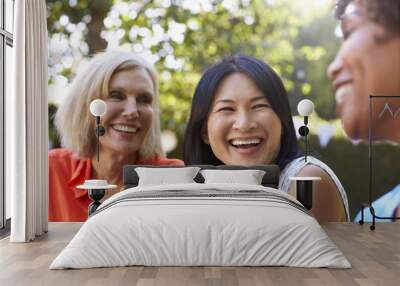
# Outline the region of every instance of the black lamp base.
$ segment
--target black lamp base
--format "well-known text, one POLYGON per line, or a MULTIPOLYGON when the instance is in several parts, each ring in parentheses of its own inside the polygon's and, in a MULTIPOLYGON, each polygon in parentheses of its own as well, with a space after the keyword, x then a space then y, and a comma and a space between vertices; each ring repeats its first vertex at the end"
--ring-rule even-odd
POLYGON ((313 204, 313 181, 311 180, 299 180, 297 181, 296 182, 296 187, 297 191, 296 196, 297 200, 303 204, 305 208, 309 210, 312 208, 313 204))
POLYGON ((307 126, 307 116, 303 119, 305 119, 305 125, 301 126, 298 130, 299 134, 303 137, 305 138, 305 155, 304 153, 305 162, 307 162, 308 147, 307 136, 309 134, 309 130, 307 126))
POLYGON ((100 200, 104 197, 105 193, 105 189, 90 189, 88 192, 89 197, 91 198, 93 202, 88 206, 88 214, 89 216, 97 210, 97 209, 101 204, 100 200))

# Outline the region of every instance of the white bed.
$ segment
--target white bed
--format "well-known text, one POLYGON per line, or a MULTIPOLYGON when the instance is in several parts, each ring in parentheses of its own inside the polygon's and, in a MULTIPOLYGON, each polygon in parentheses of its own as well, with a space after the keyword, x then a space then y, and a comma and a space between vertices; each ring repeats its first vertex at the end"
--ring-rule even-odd
POLYGON ((135 265, 158 266, 276 266, 350 268, 350 264, 341 252, 330 239, 316 221, 299 202, 289 195, 276 189, 262 186, 238 184, 210 184, 188 183, 166 185, 140 186, 128 189, 110 198, 101 205, 95 214, 91 216, 68 245, 51 264, 50 269, 106 267, 135 265))

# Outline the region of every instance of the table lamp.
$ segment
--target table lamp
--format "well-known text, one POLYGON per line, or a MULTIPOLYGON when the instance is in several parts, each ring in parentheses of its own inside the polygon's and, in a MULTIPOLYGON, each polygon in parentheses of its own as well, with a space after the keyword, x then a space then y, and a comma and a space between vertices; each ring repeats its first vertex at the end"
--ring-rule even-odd
POLYGON ((304 99, 299 102, 297 108, 299 115, 303 116, 304 118, 304 125, 300 127, 298 131, 301 136, 305 137, 305 160, 307 163, 308 145, 307 140, 307 136, 309 132, 309 130, 307 126, 308 124, 308 117, 313 113, 314 109, 314 105, 312 101, 307 99, 304 99))
POLYGON ((90 104, 90 111, 92 115, 96 117, 96 128, 95 132, 97 139, 97 147, 96 145, 97 153, 97 161, 99 161, 99 137, 105 134, 105 127, 101 125, 100 121, 100 117, 104 115, 106 113, 107 109, 106 103, 103 100, 99 99, 94 99, 90 104))

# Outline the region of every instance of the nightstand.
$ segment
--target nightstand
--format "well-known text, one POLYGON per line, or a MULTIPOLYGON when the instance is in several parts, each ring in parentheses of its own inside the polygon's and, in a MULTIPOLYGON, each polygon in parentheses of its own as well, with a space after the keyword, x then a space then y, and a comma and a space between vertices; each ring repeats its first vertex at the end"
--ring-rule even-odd
POLYGON ((112 185, 108 184, 106 180, 86 180, 84 185, 77 186, 78 189, 87 189, 88 191, 88 195, 91 199, 93 201, 88 207, 88 216, 89 216, 96 211, 96 210, 101 204, 100 200, 103 198, 107 189, 113 189, 117 187, 116 185, 112 185))
POLYGON ((313 204, 313 182, 321 180, 321 178, 319 177, 290 177, 290 180, 295 181, 296 181, 296 199, 303 204, 304 207, 309 210, 312 208, 313 204))

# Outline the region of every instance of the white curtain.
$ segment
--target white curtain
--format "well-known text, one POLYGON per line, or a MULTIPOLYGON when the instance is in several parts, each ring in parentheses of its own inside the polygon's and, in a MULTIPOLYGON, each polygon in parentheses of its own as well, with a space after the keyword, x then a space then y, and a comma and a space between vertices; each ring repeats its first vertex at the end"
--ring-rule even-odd
POLYGON ((12 89, 11 97, 6 98, 6 187, 11 189, 11 231, 10 242, 27 242, 32 240, 46 232, 48 227, 48 163, 47 159, 48 149, 48 120, 47 97, 47 83, 48 79, 47 68, 48 51, 47 42, 46 9, 45 0, 17 0, 15 4, 13 57, 14 63, 12 89))

